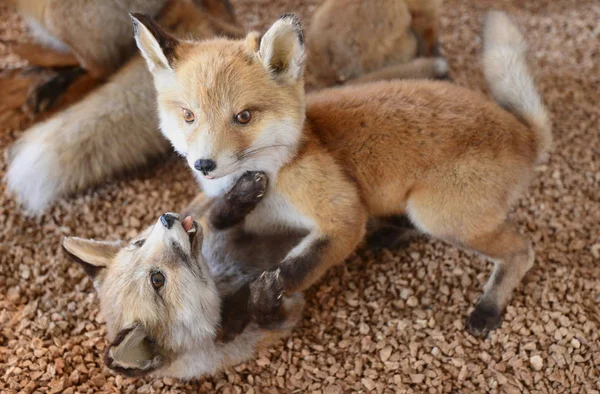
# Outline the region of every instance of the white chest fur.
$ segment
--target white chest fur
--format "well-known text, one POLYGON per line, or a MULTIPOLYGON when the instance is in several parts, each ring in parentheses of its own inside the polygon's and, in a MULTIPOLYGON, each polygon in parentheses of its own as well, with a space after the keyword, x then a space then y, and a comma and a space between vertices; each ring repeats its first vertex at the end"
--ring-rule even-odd
POLYGON ((245 230, 250 232, 268 234, 277 233, 288 229, 303 229, 310 230, 313 226, 313 222, 293 205, 282 195, 271 189, 257 207, 246 217, 245 224, 245 230))
POLYGON ((194 170, 194 174, 201 187, 202 191, 209 197, 216 197, 222 195, 228 191, 232 186, 234 182, 240 175, 236 173, 233 173, 224 177, 212 180, 206 179, 202 175, 195 171, 194 170))
MULTIPOLYGON (((287 200, 285 196, 277 193, 273 186, 271 186, 265 197, 254 210, 246 217, 245 224, 245 230, 253 233, 272 234, 291 229, 310 230, 314 225, 312 221, 287 200)), ((198 180, 204 192, 208 197, 217 197, 226 193, 242 173, 241 171, 218 179, 212 180, 208 180, 200 175, 196 174, 198 180)), ((270 183, 278 174, 269 174, 270 183)))

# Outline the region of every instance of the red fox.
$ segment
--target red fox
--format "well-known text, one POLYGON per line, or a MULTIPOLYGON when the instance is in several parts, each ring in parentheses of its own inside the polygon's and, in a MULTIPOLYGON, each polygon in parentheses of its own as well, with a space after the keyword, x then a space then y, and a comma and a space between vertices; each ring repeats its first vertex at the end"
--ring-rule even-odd
MULTIPOLYGON (((79 102, 72 96, 88 91, 95 81, 80 77, 77 70, 70 70, 68 76, 79 78, 66 94, 57 99, 57 106, 73 102, 77 102, 65 111, 29 129, 7 152, 8 170, 6 177, 7 190, 13 193, 29 213, 40 214, 58 198, 103 183, 124 172, 140 167, 169 150, 169 145, 160 133, 154 109, 155 99, 149 74, 139 55, 121 68, 110 80, 79 102), (82 84, 84 89, 74 88, 82 84)), ((326 0, 315 14, 309 36, 315 37, 307 67, 315 74, 310 79, 313 88, 348 82, 352 83, 395 78, 443 78, 447 76, 447 64, 442 57, 417 58, 418 29, 411 21, 412 14, 423 15, 422 8, 437 10, 428 14, 428 25, 437 26, 439 0, 424 0, 408 6, 401 0, 379 0, 367 3, 360 0, 326 0), (377 36, 372 34, 377 25, 377 36)), ((112 2, 53 2, 57 7, 48 13, 40 13, 48 7, 47 2, 20 0, 38 9, 34 22, 57 36, 58 41, 86 47, 75 53, 90 53, 97 57, 103 55, 101 64, 119 64, 123 57, 117 55, 129 47, 124 44, 134 39, 119 36, 117 42, 108 41, 103 29, 110 25, 112 33, 131 31, 129 22, 122 27, 123 8, 138 6, 139 0, 128 0, 118 7, 111 7, 112 2), (102 46, 103 50, 93 51, 97 46, 102 46)), ((218 0, 162 0, 166 5, 160 9, 158 21, 175 34, 203 39, 218 35, 242 37, 242 30, 236 24, 228 1, 218 0)), ((57 96, 57 80, 52 79, 33 92, 33 100, 48 104, 57 97, 44 97, 44 91, 57 96)), ((15 93, 12 103, 11 108, 19 108, 26 99, 15 93)), ((139 7, 143 10, 161 2, 154 0, 139 7)), ((62 73, 58 82, 68 85, 69 79, 62 73)), ((101 66, 103 75, 115 67, 101 66)), ((95 63, 90 59, 80 61, 81 65, 95 63)), ((437 42, 437 36, 430 36, 431 46, 437 42)), ((37 61, 29 50, 28 60, 37 61)), ((18 86, 22 92, 22 81, 16 80, 18 86)))
POLYGON ((489 12, 484 27, 483 71, 496 104, 477 93, 443 81, 394 81, 324 90, 305 96, 303 73, 305 58, 304 38, 300 22, 294 15, 284 15, 261 36, 251 33, 244 40, 216 39, 204 41, 179 40, 164 31, 148 17, 134 13, 135 39, 154 77, 161 129, 194 171, 206 195, 222 196, 245 171, 265 171, 272 182, 262 202, 243 219, 246 232, 268 234, 294 229, 308 234, 282 259, 277 268, 266 272, 251 285, 250 310, 254 319, 265 324, 278 314, 281 296, 308 288, 331 266, 343 262, 363 237, 368 216, 383 218, 405 213, 420 231, 465 249, 476 251, 495 262, 495 269, 466 325, 471 334, 482 335, 497 327, 512 292, 535 261, 532 246, 506 217, 511 205, 529 184, 535 165, 550 148, 552 137, 549 119, 526 65, 524 39, 516 26, 501 12, 489 12))
MULTIPOLYGON (((284 234, 273 236, 261 236, 245 233, 239 226, 226 231, 208 233, 204 237, 201 226, 190 217, 183 218, 177 214, 167 213, 159 217, 155 224, 127 243, 118 241, 108 242, 69 237, 63 240, 63 248, 70 257, 80 264, 92 281, 99 297, 101 309, 107 325, 108 345, 104 359, 107 366, 118 373, 130 376, 149 374, 187 379, 196 378, 248 360, 253 356, 256 350, 289 333, 301 317, 304 303, 302 295, 297 293, 285 297, 277 320, 266 329, 247 319, 247 310, 238 308, 247 301, 250 282, 264 270, 274 267, 298 240, 298 236, 284 234), (236 337, 226 337, 224 331, 239 333, 236 337)), ((264 191, 266 178, 258 174, 250 174, 241 190, 246 194, 264 191)), ((199 207, 195 214, 203 216, 205 208, 199 207)), ((261 201, 259 196, 253 203, 261 201)))

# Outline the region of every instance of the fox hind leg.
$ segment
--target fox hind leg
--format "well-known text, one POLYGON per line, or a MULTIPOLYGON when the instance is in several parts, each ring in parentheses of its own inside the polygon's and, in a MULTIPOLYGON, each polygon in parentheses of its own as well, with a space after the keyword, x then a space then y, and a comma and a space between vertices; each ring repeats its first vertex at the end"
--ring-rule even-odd
POLYGON ((440 200, 430 195, 423 198, 410 198, 408 206, 409 216, 418 228, 424 232, 465 249, 469 249, 477 252, 494 262, 494 269, 484 288, 484 292, 467 321, 467 331, 476 336, 483 336, 500 325, 503 312, 511 298, 513 290, 517 287, 534 262, 534 254, 529 240, 519 233, 511 222, 505 219, 507 207, 500 204, 487 206, 487 214, 479 211, 477 202, 465 203, 459 201, 471 201, 463 197, 448 200, 447 195, 440 200), (433 209, 444 205, 443 211, 433 209))

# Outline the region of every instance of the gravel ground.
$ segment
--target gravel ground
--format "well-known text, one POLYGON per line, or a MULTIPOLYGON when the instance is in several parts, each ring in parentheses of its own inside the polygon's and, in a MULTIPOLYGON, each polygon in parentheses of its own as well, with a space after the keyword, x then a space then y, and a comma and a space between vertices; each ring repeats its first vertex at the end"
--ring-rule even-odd
MULTIPOLYGON (((359 250, 345 266, 333 270, 309 294, 305 318, 291 337, 272 348, 260 352, 255 360, 211 378, 185 383, 167 379, 127 379, 116 376, 102 366, 104 326, 90 282, 79 268, 66 260, 58 246, 63 235, 105 238, 128 237, 153 222, 159 213, 183 207, 195 194, 191 176, 182 162, 170 158, 144 173, 60 203, 39 221, 25 218, 0 188, 0 393, 184 392, 263 393, 294 392, 419 392, 600 393, 600 72, 600 4, 595 0, 470 1, 446 0, 442 21, 443 52, 449 57, 455 83, 484 90, 477 57, 481 44, 478 34, 483 13, 491 7, 508 10, 525 32, 531 47, 533 69, 553 118, 556 146, 548 163, 539 167, 535 181, 513 212, 514 218, 535 242, 536 264, 517 291, 507 311, 503 325, 483 341, 465 333, 464 321, 490 272, 491 265, 474 256, 420 236, 406 249, 380 251, 359 250)), ((232 2, 245 26, 259 29, 285 11, 296 10, 306 22, 318 1, 238 0, 232 2)), ((23 61, 11 54, 5 43, 23 39, 18 19, 0 4, 0 68, 20 65, 23 61)), ((0 141, 3 146, 13 141, 20 132, 0 126, 0 141)), ((0 177, 7 170, 3 160, 0 165, 0 177)))

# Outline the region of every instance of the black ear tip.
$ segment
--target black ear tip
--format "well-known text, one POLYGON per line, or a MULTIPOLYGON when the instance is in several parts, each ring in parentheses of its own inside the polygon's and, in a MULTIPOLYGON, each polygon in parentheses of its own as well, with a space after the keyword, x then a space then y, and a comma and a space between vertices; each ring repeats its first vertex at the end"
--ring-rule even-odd
POLYGON ((304 38, 302 25, 299 18, 298 18, 296 14, 292 13, 286 13, 282 15, 281 15, 279 19, 285 21, 289 21, 290 24, 297 30, 298 34, 298 38, 301 44, 304 44, 304 38))
POLYGON ((288 20, 293 24, 297 26, 301 27, 301 23, 300 20, 295 13, 286 13, 282 15, 281 15, 279 19, 282 20, 288 20))
POLYGON ((155 22, 154 21, 153 19, 150 15, 143 13, 131 12, 133 13, 129 13, 130 16, 135 27, 138 23, 144 24, 143 25, 147 26, 155 22))

